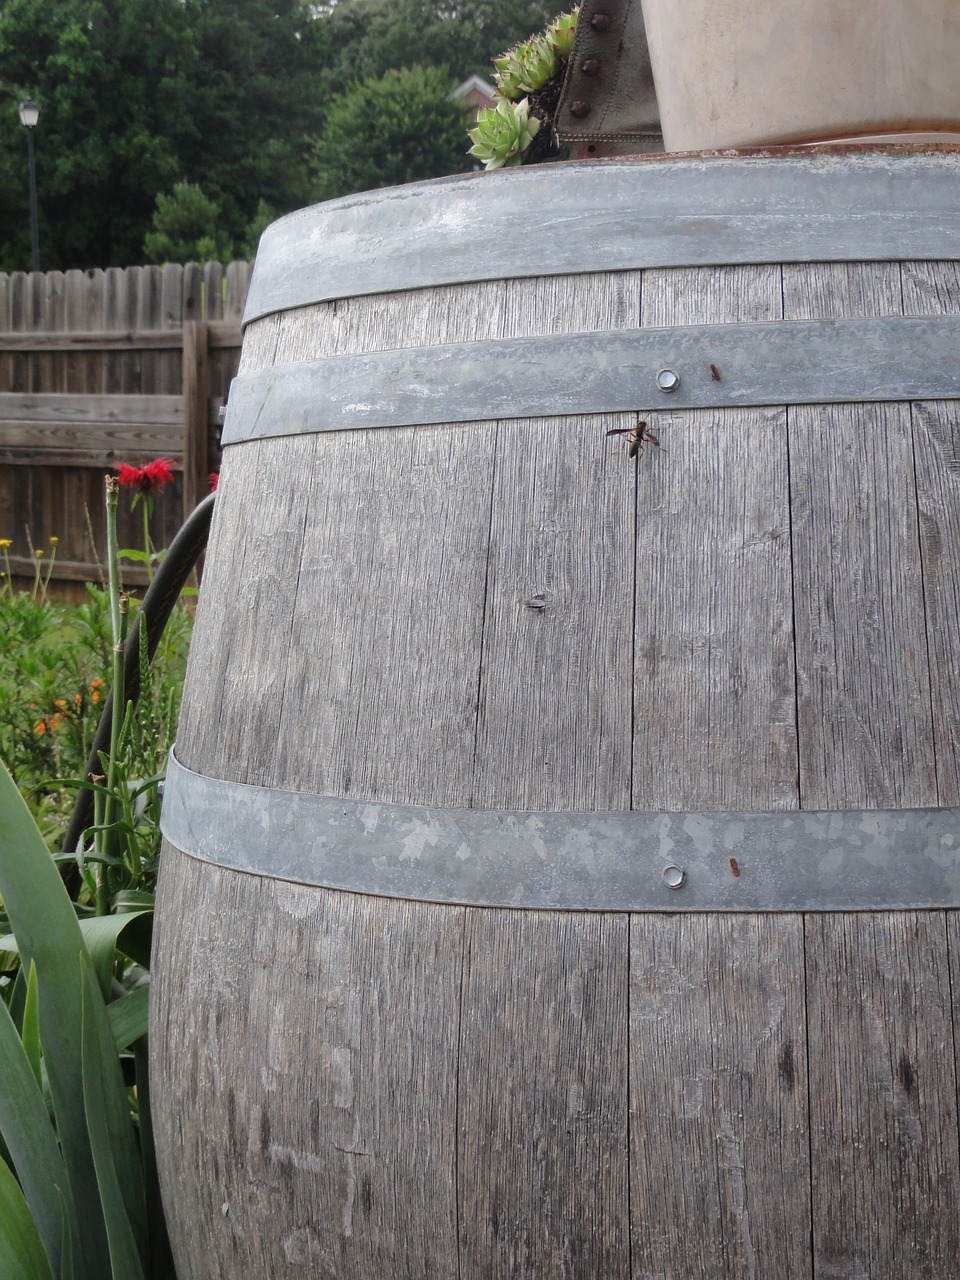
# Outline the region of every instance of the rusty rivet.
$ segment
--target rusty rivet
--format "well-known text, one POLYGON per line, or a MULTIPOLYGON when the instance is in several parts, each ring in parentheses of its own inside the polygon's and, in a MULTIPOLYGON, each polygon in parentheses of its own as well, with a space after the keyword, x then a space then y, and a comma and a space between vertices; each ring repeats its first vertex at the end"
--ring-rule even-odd
POLYGON ((587 58, 582 63, 580 69, 583 74, 590 77, 596 76, 600 70, 600 63, 598 59, 594 58, 587 58))
POLYGON ((590 22, 591 27, 598 32, 602 32, 608 30, 611 24, 610 16, 606 13, 598 12, 591 17, 590 22))
POLYGON ((591 108, 589 103, 575 99, 570 106, 570 114, 576 119, 584 119, 590 112, 591 108))

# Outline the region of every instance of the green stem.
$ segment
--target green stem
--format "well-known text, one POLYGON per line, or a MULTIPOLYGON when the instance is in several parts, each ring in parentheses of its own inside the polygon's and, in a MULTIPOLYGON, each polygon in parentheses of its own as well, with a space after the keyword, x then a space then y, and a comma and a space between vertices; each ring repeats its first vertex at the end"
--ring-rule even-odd
MULTIPOLYGON (((93 863, 93 874, 96 886, 95 911, 97 915, 107 914, 107 899, 105 879, 105 869, 102 864, 93 863)), ((94 807, 93 818, 95 830, 94 843, 94 849, 99 850, 102 845, 102 835, 99 829, 102 827, 104 815, 103 808, 104 797, 102 791, 98 790, 94 794, 94 807)), ((105 780, 101 775, 91 775, 91 781, 102 785, 105 780)))
POLYGON ((150 520, 152 503, 148 494, 143 493, 142 500, 144 543, 144 549, 146 556, 148 579, 151 583, 153 579, 152 558, 152 544, 150 534, 150 520))
MULTIPOLYGON (((116 814, 116 767, 125 707, 124 670, 124 643, 128 606, 128 600, 121 589, 119 548, 117 534, 117 515, 119 484, 114 476, 106 476, 106 511, 109 599, 112 645, 112 710, 110 742, 106 764, 106 795, 104 805, 103 826, 108 827, 114 822, 116 814)), ((106 892, 107 867, 102 861, 98 866, 97 914, 103 914, 107 911, 106 892)), ((98 833, 99 851, 103 854, 110 852, 115 841, 108 831, 98 833)))

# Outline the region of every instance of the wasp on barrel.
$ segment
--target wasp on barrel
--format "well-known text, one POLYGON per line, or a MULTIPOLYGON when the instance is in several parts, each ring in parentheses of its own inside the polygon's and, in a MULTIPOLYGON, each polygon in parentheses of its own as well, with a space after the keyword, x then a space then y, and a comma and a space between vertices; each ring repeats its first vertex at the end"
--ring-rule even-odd
POLYGON ((649 443, 660 449, 661 445, 658 436, 653 433, 646 422, 637 414, 635 424, 630 427, 609 429, 604 435, 609 436, 622 436, 628 451, 628 458, 633 459, 641 455, 645 444, 649 443))

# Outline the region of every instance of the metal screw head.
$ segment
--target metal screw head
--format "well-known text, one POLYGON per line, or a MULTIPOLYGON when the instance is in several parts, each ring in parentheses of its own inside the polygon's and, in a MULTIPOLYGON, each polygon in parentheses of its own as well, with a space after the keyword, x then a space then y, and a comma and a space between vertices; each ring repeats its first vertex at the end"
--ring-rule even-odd
POLYGON ((606 13, 598 12, 591 17, 590 24, 593 29, 599 32, 603 32, 609 29, 611 22, 610 16, 606 13))
POLYGON ((656 381, 658 389, 664 393, 670 393, 676 391, 680 384, 680 377, 677 372, 668 368, 659 371, 656 376, 656 381))
POLYGON ((601 64, 599 60, 595 58, 587 58, 581 64, 580 69, 582 74, 589 77, 595 76, 599 73, 601 64))
POLYGON ((576 119, 584 119, 590 112, 591 108, 590 103, 578 100, 574 100, 570 105, 570 114, 576 119))
POLYGON ((665 886, 673 890, 677 890, 683 887, 686 881, 686 873, 684 869, 676 865, 671 864, 664 868, 662 875, 662 880, 665 886))

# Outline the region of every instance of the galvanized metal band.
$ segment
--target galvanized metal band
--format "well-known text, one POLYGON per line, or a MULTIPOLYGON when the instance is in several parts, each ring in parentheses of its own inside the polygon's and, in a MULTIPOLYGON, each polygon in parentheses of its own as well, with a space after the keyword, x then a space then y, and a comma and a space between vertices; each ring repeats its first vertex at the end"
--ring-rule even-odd
POLYGON ((289 792, 218 780, 188 770, 170 753, 161 820, 162 833, 174 846, 198 859, 243 872, 368 895, 466 905, 596 911, 726 912, 849 911, 960 908, 960 809, 761 813, 519 812, 464 810, 388 804, 289 792))
POLYGON ((960 156, 911 154, 846 156, 661 158, 573 162, 442 179, 344 197, 290 214, 268 228, 261 239, 246 305, 244 324, 268 314, 334 299, 477 281, 663 267, 825 261, 960 259, 960 206, 956 197, 960 156))
POLYGON ((592 413, 758 405, 959 398, 960 394, 960 316, 945 316, 693 326, 608 331, 486 341, 332 357, 309 363, 280 365, 233 380, 222 439, 225 445, 255 438, 354 429, 592 413), (679 382, 669 394, 661 387, 670 374, 679 382))

